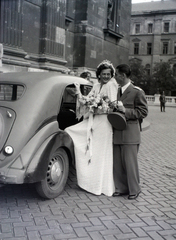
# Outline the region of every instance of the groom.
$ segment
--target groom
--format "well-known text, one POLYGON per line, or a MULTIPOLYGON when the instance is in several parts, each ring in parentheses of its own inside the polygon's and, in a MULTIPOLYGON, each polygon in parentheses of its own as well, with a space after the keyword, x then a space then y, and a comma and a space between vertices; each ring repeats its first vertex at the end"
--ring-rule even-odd
POLYGON ((113 171, 116 190, 113 196, 129 195, 127 199, 136 199, 141 191, 139 183, 139 173, 137 157, 140 141, 141 143, 140 128, 140 124, 141 120, 147 116, 148 112, 148 108, 146 99, 143 90, 139 88, 134 86, 131 82, 130 78, 131 71, 129 66, 125 64, 121 64, 116 67, 116 71, 115 76, 117 82, 120 86, 117 97, 117 101, 121 101, 123 103, 119 110, 125 114, 127 125, 126 129, 121 131, 114 129, 114 134, 113 141, 114 145, 113 149, 114 166, 113 171))

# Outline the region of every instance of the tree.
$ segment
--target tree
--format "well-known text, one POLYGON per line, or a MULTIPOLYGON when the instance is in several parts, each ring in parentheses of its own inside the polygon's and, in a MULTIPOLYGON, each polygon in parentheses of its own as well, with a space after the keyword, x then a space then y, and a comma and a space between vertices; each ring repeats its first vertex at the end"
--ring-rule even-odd
POLYGON ((137 86, 143 89, 145 93, 145 94, 149 94, 149 91, 151 82, 151 78, 148 74, 147 76, 144 66, 140 63, 142 62, 135 62, 135 61, 130 63, 131 73, 131 77, 130 77, 135 86, 137 86))
POLYGON ((167 62, 159 62, 161 63, 156 63, 153 69, 153 73, 152 77, 153 81, 153 88, 159 91, 159 93, 163 92, 164 90, 166 95, 170 95, 172 92, 176 91, 176 80, 174 79, 172 70, 170 64, 167 62))

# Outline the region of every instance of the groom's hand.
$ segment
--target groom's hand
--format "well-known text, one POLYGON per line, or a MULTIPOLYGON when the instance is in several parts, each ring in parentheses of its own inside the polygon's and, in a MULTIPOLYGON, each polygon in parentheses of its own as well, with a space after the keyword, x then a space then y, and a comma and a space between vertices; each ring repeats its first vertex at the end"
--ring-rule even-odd
POLYGON ((122 102, 120 101, 118 101, 118 111, 124 113, 125 113, 125 109, 126 110, 122 102))
POLYGON ((120 106, 119 108, 118 106, 118 110, 123 113, 125 113, 125 109, 126 110, 124 106, 120 106))

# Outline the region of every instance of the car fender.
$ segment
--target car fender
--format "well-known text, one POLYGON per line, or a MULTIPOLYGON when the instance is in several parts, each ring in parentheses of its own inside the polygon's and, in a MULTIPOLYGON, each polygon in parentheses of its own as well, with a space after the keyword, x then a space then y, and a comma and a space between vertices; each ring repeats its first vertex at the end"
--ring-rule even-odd
POLYGON ((0 169, 0 182, 6 184, 22 184, 25 182, 34 182, 43 177, 43 175, 32 178, 32 174, 33 176, 36 170, 37 173, 37 167, 39 167, 39 162, 41 161, 41 157, 43 153, 51 141, 56 138, 56 142, 57 146, 65 148, 68 153, 69 158, 74 162, 74 153, 72 140, 68 134, 62 130, 58 129, 58 122, 57 121, 49 123, 38 131, 36 133, 28 142, 20 152, 17 156, 9 156, 9 160, 5 158, 1 164, 5 164, 0 169))
POLYGON ((63 131, 59 131, 58 133, 51 136, 42 144, 36 153, 26 170, 24 181, 24 183, 32 183, 37 182, 42 180, 46 177, 46 173, 51 153, 55 151, 59 148, 63 148, 67 153, 70 161, 70 163, 74 163, 74 147, 73 142, 71 138, 67 133, 63 131))
MULTIPOLYGON (((16 184, 22 184, 24 181, 25 174, 26 170, 34 157, 40 148, 47 139, 50 139, 54 135, 61 131, 58 127, 58 123, 57 121, 53 121, 38 129, 33 135, 30 139, 28 139, 27 143, 23 142, 23 144, 19 143, 24 146, 23 147, 20 151, 19 153, 18 151, 19 149, 14 148, 14 152, 10 155, 8 156, 3 153, 0 154, 5 157, 0 159, 4 159, 0 161, 0 182, 1 182, 5 184, 11 183, 16 184)), ((14 144, 9 144, 13 147, 14 147, 14 144)))

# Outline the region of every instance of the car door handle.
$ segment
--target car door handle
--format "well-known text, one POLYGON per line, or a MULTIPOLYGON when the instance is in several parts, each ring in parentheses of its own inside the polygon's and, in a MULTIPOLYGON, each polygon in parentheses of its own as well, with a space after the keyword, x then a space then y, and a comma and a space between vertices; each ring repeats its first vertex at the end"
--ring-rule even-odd
POLYGON ((12 114, 8 111, 7 112, 7 116, 10 118, 12 118, 12 114))

